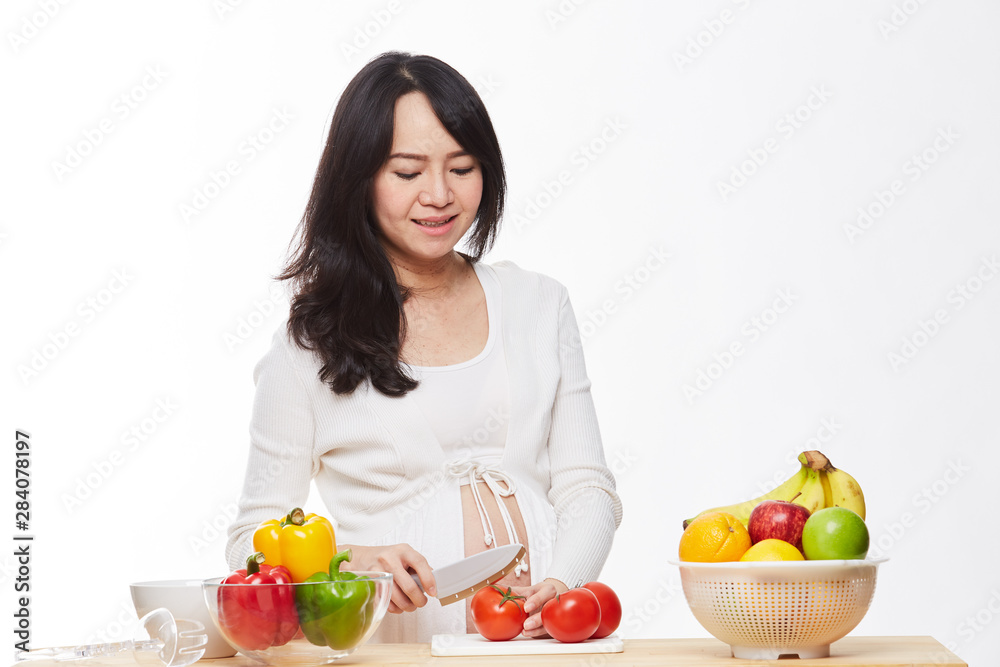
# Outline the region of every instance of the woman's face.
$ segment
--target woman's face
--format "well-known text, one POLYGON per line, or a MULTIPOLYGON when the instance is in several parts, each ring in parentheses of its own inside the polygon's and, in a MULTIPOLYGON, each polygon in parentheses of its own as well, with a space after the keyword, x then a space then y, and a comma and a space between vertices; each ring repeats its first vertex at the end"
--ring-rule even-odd
POLYGON ((413 92, 400 97, 395 104, 394 134, 389 158, 374 178, 374 211, 382 243, 394 263, 413 264, 431 263, 449 255, 470 227, 476 216, 482 195, 483 179, 479 162, 465 151, 445 129, 434 113, 429 101, 423 93, 413 92))

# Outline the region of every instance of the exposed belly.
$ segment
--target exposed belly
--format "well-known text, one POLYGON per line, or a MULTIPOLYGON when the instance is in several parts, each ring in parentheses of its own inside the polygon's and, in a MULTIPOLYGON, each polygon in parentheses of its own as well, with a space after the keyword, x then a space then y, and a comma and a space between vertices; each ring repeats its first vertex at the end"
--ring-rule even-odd
MULTIPOLYGON (((484 532, 480 516, 470 485, 464 485, 460 487, 464 528, 464 544, 466 557, 485 551, 489 548, 484 541, 484 532)), ((496 499, 485 482, 478 482, 479 493, 492 526, 497 546, 510 543, 496 499)), ((531 554, 527 539, 527 531, 517 503, 516 494, 501 499, 504 503, 511 518, 519 541, 531 554)), ((516 577, 512 571, 496 584, 505 587, 510 586, 531 586, 531 576, 529 571, 523 571, 516 577)), ((475 633, 476 629, 471 616, 471 597, 466 599, 467 633, 475 633)), ((530 557, 528 563, 530 567, 530 557)))

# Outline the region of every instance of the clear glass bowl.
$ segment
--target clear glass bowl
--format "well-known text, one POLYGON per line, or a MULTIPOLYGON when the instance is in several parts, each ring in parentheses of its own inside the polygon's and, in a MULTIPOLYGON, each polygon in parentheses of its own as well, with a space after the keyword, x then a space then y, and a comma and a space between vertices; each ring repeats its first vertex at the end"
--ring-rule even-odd
MULTIPOLYGON (((224 584, 221 577, 207 580, 201 585, 212 620, 224 638, 242 654, 263 664, 302 665, 326 664, 347 656, 368 640, 379 626, 388 608, 392 584, 392 575, 384 572, 361 571, 353 572, 359 579, 349 581, 278 584, 224 584), (326 587, 334 592, 358 594, 363 590, 368 592, 368 601, 360 610, 344 609, 333 612, 322 619, 322 623, 332 625, 352 625, 361 629, 354 633, 355 637, 347 641, 334 642, 336 647, 315 644, 306 637, 300 627, 291 640, 281 645, 262 648, 241 644, 240 638, 231 631, 230 623, 237 623, 254 628, 274 622, 275 612, 271 609, 262 611, 241 606, 229 616, 228 623, 220 622, 220 600, 228 608, 235 598, 251 592, 267 597, 268 590, 280 586, 293 587, 296 601, 313 592, 304 590, 311 587, 326 587)), ((297 601, 296 612, 300 608, 297 601)))

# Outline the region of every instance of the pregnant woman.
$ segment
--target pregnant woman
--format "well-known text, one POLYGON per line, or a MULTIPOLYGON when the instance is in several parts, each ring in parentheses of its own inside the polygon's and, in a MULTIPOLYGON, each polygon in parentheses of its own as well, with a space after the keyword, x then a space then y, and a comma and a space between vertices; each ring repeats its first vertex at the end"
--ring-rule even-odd
POLYGON ((621 519, 621 504, 605 459, 575 318, 565 288, 553 279, 503 261, 489 266, 480 260, 497 235, 506 187, 500 147, 484 104, 467 80, 448 65, 431 57, 387 52, 367 64, 351 81, 339 100, 292 255, 281 277, 294 287, 289 316, 254 371, 256 391, 250 428, 250 453, 238 515, 230 529, 226 559, 234 569, 247 559, 255 526, 306 502, 312 481, 337 527, 338 548, 352 548, 351 570, 382 570, 395 575, 389 612, 372 641, 427 642, 434 633, 473 632, 467 603, 444 606, 429 600, 409 575, 415 572, 427 592, 435 593, 432 569, 499 545, 519 542, 527 547, 526 559, 501 582, 527 597, 525 635, 543 636, 538 609, 558 592, 598 577, 621 519))

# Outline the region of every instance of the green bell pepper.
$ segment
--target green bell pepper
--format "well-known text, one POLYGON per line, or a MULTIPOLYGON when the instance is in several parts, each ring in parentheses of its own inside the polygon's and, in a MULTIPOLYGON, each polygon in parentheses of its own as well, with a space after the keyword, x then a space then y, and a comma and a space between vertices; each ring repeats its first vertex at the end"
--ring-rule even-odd
POLYGON ((331 560, 328 572, 317 572, 307 578, 303 585, 296 586, 296 605, 303 634, 312 644, 342 650, 355 647, 365 635, 373 620, 375 593, 375 584, 350 572, 341 572, 340 567, 343 562, 351 560, 351 550, 347 549, 336 554, 331 560))

